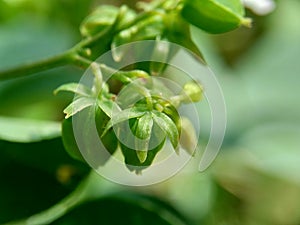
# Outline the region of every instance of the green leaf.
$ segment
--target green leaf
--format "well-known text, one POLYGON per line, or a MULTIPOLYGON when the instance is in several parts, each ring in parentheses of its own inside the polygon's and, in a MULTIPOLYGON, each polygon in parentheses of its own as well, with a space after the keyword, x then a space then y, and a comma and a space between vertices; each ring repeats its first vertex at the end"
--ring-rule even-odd
POLYGON ((206 31, 210 33, 222 33, 230 31, 242 25, 250 27, 251 23, 251 20, 243 17, 244 13, 243 7, 240 0, 186 0, 184 4, 183 8, 181 12, 182 16, 190 23, 197 27, 206 31))
POLYGON ((117 124, 128 120, 131 119, 143 116, 145 113, 144 109, 140 109, 136 107, 131 108, 127 109, 120 111, 117 115, 115 112, 111 119, 108 123, 105 130, 104 129, 103 135, 112 127, 117 124))
POLYGON ((89 97, 90 95, 91 97, 93 93, 92 93, 91 89, 84 85, 79 83, 70 83, 62 85, 61 86, 57 88, 54 92, 55 96, 58 92, 63 91, 72 92, 79 95, 89 97))
POLYGON ((42 140, 55 138, 61 136, 61 130, 59 122, 28 119, 7 117, 0 117, 0 139, 12 142, 19 142, 24 143, 41 141, 42 140))
POLYGON ((74 134, 72 122, 72 118, 68 118, 70 119, 64 119, 62 125, 62 139, 64 147, 68 154, 75 159, 82 161, 86 161, 83 158, 81 153, 76 142, 76 140, 74 134))
POLYGON ((179 139, 179 133, 176 125, 171 118, 166 115, 163 113, 156 111, 152 111, 153 118, 155 123, 166 133, 169 138, 174 149, 177 150, 179 139))
POLYGON ((74 101, 68 106, 64 109, 64 113, 66 114, 65 118, 67 119, 72 116, 86 108, 94 104, 95 104, 96 100, 93 98, 84 97, 80 97, 74 101))

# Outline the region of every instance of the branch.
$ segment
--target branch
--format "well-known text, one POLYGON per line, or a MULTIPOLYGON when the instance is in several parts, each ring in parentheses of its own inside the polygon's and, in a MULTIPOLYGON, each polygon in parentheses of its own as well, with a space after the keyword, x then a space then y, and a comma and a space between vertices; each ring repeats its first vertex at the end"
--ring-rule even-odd
POLYGON ((2 71, 0 71, 0 81, 10 79, 22 77, 46 70, 51 69, 69 64, 72 60, 73 51, 69 50, 59 55, 52 57, 32 63, 25 64, 14 68, 2 71))

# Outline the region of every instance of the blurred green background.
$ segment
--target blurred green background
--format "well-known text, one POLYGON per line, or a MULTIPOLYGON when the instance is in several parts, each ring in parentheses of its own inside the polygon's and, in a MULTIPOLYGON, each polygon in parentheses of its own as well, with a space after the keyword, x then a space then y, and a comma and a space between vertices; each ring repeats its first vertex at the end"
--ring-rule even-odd
MULTIPOLYGON (((97 176, 92 179, 100 179, 96 189, 90 189, 92 200, 78 206, 51 224, 182 224, 233 225, 300 225, 300 219, 300 83, 300 0, 278 0, 275 11, 265 16, 259 16, 248 10, 248 15, 254 19, 253 29, 242 28, 222 35, 210 35, 193 28, 193 37, 217 77, 224 92, 228 118, 227 131, 223 146, 217 159, 209 169, 203 173, 196 172, 200 157, 196 156, 186 168, 173 178, 158 185, 142 188, 119 187, 97 176), (112 194, 109 190, 118 190, 112 194)), ((79 79, 82 71, 73 67, 63 67, 37 74, 27 78, 0 82, 0 224, 28 217, 50 207, 72 192, 89 171, 88 166, 72 159, 64 151, 59 134, 59 122, 63 117, 62 110, 73 97, 68 95, 53 96, 53 90, 61 84, 79 79), (41 132, 47 140, 41 141, 38 136, 33 143, 15 143, 26 139, 26 135, 21 130, 30 125, 34 128, 42 126, 37 120, 46 120, 44 126, 53 128, 41 132), (24 119, 16 121, 16 117, 24 119)), ((0 0, 0 70, 57 54, 71 47, 80 40, 79 25, 82 20, 92 9, 104 1, 88 0, 0 0)), ((203 109, 203 121, 201 135, 205 138, 209 133, 209 123, 204 121, 210 114, 203 109)), ((134 7, 136 1, 109 1, 110 4, 127 4, 134 7)))

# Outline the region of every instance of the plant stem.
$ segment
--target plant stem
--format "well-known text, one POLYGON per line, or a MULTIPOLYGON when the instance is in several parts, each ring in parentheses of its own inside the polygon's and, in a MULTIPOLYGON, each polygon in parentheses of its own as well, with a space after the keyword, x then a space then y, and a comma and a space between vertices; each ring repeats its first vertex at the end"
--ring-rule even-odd
POLYGON ((0 81, 10 79, 22 77, 46 70, 69 64, 72 60, 72 55, 74 54, 74 50, 70 50, 56 56, 51 57, 47 59, 42 60, 32 63, 25 64, 14 68, 2 71, 0 71, 0 81))
POLYGON ((119 186, 104 179, 99 176, 99 175, 92 171, 88 176, 70 195, 65 198, 60 202, 48 209, 39 213, 22 220, 10 222, 3 225, 44 225, 49 224, 54 221, 61 217, 71 210, 75 207, 84 202, 89 201, 93 199, 97 199, 114 193, 118 193, 120 190, 119 186))
MULTIPOLYGON (((149 16, 158 12, 144 12, 137 16, 136 19, 125 25, 124 25, 116 30, 117 22, 110 27, 106 29, 92 37, 84 39, 68 51, 53 57, 35 62, 22 65, 17 67, 2 71, 0 71, 0 80, 6 80, 16 78, 23 77, 39 72, 65 65, 69 64, 73 64, 77 66, 87 68, 89 63, 93 62, 93 57, 83 54, 82 55, 82 51, 91 49, 96 48, 97 57, 102 54, 107 50, 105 45, 109 45, 111 39, 114 35, 122 30, 127 28, 144 19, 149 16), (99 45, 100 41, 102 43, 99 45)), ((118 21, 124 16, 121 12, 116 20, 118 21)))

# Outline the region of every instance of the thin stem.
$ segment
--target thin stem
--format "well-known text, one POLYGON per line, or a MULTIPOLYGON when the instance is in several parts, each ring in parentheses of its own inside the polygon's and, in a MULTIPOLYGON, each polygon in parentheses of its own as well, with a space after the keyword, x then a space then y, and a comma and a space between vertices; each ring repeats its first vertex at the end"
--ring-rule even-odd
POLYGON ((46 70, 51 69, 68 64, 72 61, 72 57, 73 51, 67 51, 63 53, 62 54, 32 63, 25 64, 17 67, 2 71, 0 71, 0 81, 10 79, 22 77, 29 75, 46 70))
MULTIPOLYGON (((83 57, 81 57, 82 53, 86 49, 90 49, 96 46, 101 42, 101 46, 97 46, 97 55, 102 54, 105 49, 106 44, 108 44, 113 36, 122 30, 134 25, 136 23, 157 12, 149 12, 144 12, 137 16, 134 20, 127 24, 117 29, 116 28, 119 23, 116 22, 110 27, 90 38, 86 38, 69 50, 59 55, 42 60, 32 63, 25 64, 17 67, 2 71, 0 71, 0 81, 5 80, 27 76, 32 74, 65 65, 70 64, 74 64, 80 67, 87 68, 91 62, 85 58, 90 58, 83 53, 83 57)), ((121 17, 124 17, 122 10, 116 20, 119 21, 121 17)))
POLYGON ((72 60, 71 59, 72 64, 77 66, 81 68, 85 68, 85 69, 89 67, 93 61, 90 60, 86 58, 76 54, 77 55, 73 55, 72 60))

